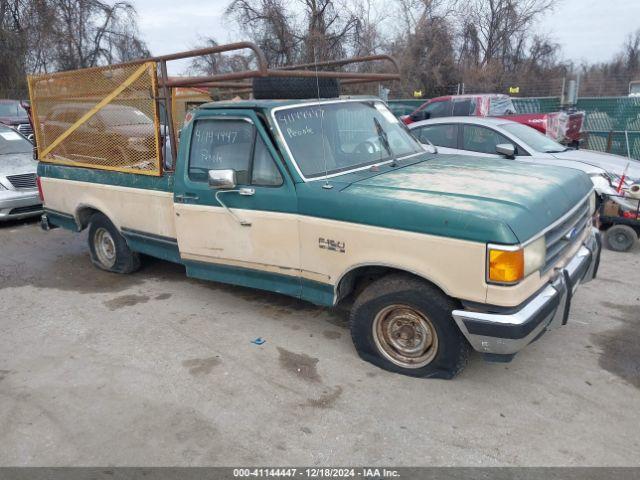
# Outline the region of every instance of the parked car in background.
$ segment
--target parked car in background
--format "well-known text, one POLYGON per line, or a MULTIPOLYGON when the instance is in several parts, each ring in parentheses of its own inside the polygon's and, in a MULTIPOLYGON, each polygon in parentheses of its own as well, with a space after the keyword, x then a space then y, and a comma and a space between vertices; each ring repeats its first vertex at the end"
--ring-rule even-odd
POLYGON ((438 148, 439 153, 477 156, 480 161, 489 157, 500 158, 508 158, 523 162, 561 166, 582 170, 590 176, 599 195, 614 195, 621 177, 626 170, 625 187, 640 182, 640 162, 625 157, 582 149, 578 150, 567 147, 549 138, 538 131, 516 122, 498 118, 466 117, 449 117, 412 123, 409 127, 418 140, 425 144, 431 143, 438 148))
POLYGON ((33 144, 22 135, 7 126, 0 125, 0 221, 5 220, 23 218, 42 214, 42 204, 38 192, 36 178, 37 161, 33 159, 33 144))
POLYGON ((16 130, 26 137, 29 137, 34 133, 30 123, 27 111, 24 109, 19 100, 4 99, 0 99, 0 124, 4 124, 9 126, 16 130))
MULTIPOLYGON (((144 162, 157 156, 155 144, 155 127, 153 121, 143 112, 136 108, 126 105, 108 104, 70 135, 67 141, 61 144, 54 152, 73 161, 82 162, 89 160, 115 165, 126 165, 140 161, 144 162)), ((49 139, 58 137, 72 126, 92 105, 85 103, 65 103, 57 106, 52 110, 43 123, 43 138, 46 143, 49 139)))
POLYGON ((409 124, 419 121, 430 119, 454 116, 496 117, 503 118, 526 125, 559 142, 577 146, 580 140, 584 117, 584 112, 575 112, 569 113, 564 111, 548 113, 519 113, 508 95, 500 94, 472 94, 468 95, 460 95, 446 96, 430 99, 409 115, 401 118, 405 123, 409 124))

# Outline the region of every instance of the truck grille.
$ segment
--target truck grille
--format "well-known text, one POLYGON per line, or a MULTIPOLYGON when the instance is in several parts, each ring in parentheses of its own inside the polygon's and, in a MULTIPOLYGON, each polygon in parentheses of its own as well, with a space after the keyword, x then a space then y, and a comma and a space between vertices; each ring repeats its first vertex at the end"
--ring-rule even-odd
POLYGON ((31 189, 37 187, 36 180, 36 173, 30 173, 28 174, 11 175, 6 177, 13 187, 17 189, 31 189))
POLYGON ((28 123, 24 123, 26 124, 19 124, 16 128, 17 131, 23 135, 26 136, 33 134, 33 130, 30 124, 28 123))
POLYGON ((591 222, 591 217, 589 213, 589 198, 587 198, 573 213, 560 223, 548 231, 545 235, 547 252, 543 272, 547 271, 554 266, 557 261, 574 245, 579 241, 581 235, 591 222))

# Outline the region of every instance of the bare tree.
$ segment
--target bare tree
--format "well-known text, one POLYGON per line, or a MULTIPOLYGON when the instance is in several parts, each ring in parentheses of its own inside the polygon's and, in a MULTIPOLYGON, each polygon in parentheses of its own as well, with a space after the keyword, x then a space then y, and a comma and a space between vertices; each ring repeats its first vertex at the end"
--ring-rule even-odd
POLYGON ((88 67, 148 56, 149 51, 138 33, 135 10, 131 4, 122 1, 112 2, 97 0, 0 0, 0 90, 10 90, 26 93, 26 74, 88 67))
POLYGON ((226 11, 227 15, 234 18, 236 22, 249 30, 252 38, 262 49, 270 65, 275 67, 292 63, 296 60, 300 40, 295 34, 296 27, 293 23, 293 17, 282 0, 233 0, 226 11))
MULTIPOLYGON (((227 54, 216 53, 202 56, 192 59, 189 68, 189 73, 199 75, 211 75, 236 71, 246 70, 251 67, 252 57, 241 53, 227 54)), ((217 41, 209 36, 201 39, 196 48, 201 48, 214 47, 219 45, 217 41)))
POLYGON ((135 26, 135 8, 128 2, 118 2, 110 4, 97 0, 57 0, 57 17, 53 27, 58 40, 59 48, 56 61, 62 70, 96 66, 101 63, 110 63, 148 55, 148 51, 145 45, 137 36, 137 30, 135 26))

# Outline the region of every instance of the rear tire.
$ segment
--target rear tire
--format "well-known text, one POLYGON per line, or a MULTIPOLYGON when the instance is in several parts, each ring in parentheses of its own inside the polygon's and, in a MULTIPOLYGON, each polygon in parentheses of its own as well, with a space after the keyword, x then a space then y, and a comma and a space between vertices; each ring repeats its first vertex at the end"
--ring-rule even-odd
POLYGON ((90 219, 90 223, 88 239, 91 259, 92 263, 100 269, 116 273, 120 273, 124 274, 131 273, 139 269, 140 265, 140 261, 139 254, 131 250, 128 246, 124 238, 113 224, 106 216, 101 213, 94 213, 90 219))
POLYGON ((356 349, 361 358, 383 369, 410 376, 451 379, 463 369, 469 357, 470 346, 454 322, 451 313, 456 307, 453 301, 433 286, 417 278, 402 274, 392 274, 379 279, 365 288, 356 300, 351 311, 350 324, 352 339, 356 349))
POLYGON ((607 230, 605 236, 606 236, 607 244, 612 251, 625 252, 631 249, 638 237, 638 235, 634 229, 627 225, 614 225, 607 230))
POLYGON ((282 77, 255 77, 253 80, 253 95, 255 99, 293 99, 324 98, 332 98, 339 97, 340 93, 340 84, 338 79, 332 78, 282 77))

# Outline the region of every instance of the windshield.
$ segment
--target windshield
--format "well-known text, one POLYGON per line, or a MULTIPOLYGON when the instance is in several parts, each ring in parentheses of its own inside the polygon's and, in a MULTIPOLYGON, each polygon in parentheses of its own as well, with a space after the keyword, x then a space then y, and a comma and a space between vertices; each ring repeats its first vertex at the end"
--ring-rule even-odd
POLYGON ((496 116, 516 114, 516 110, 510 97, 493 97, 490 99, 489 116, 496 116))
POLYGON ((8 128, 0 128, 0 155, 22 153, 31 153, 33 150, 33 145, 20 134, 8 128))
POLYGON ((501 125, 502 128, 516 137, 536 151, 546 153, 556 153, 566 151, 567 148, 544 135, 538 131, 528 126, 517 123, 510 123, 501 125))
POLYGON ((8 102, 0 102, 0 116, 17 117, 22 117, 26 116, 26 112, 20 105, 18 101, 8 102))
POLYGON ((305 178, 321 177, 358 168, 424 151, 393 114, 381 101, 345 101, 332 103, 324 103, 281 109, 275 113, 277 125, 296 163, 305 178))

